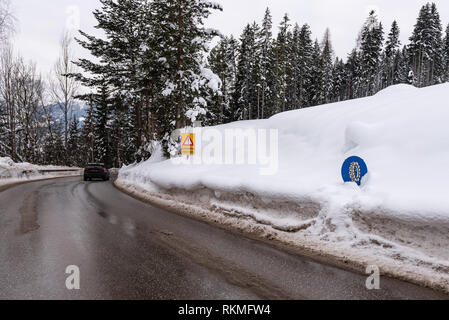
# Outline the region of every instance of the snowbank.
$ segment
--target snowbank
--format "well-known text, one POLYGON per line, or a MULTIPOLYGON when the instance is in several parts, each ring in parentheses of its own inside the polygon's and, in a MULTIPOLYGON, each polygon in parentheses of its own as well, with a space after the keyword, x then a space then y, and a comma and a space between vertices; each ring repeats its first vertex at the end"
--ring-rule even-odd
POLYGON ((55 166, 39 166, 28 163, 16 163, 9 158, 4 158, 0 157, 0 187, 26 181, 30 181, 43 179, 67 176, 76 176, 81 174, 81 171, 72 171, 50 172, 43 172, 41 171, 56 170, 76 170, 76 168, 72 168, 55 166))
MULTIPOLYGON (((372 257, 392 259, 399 263, 417 266, 441 280, 449 290, 449 168, 449 105, 447 100, 449 83, 421 89, 405 85, 391 87, 372 97, 279 114, 268 120, 239 122, 214 128, 222 133, 230 129, 277 130, 277 170, 271 175, 261 175, 261 164, 241 164, 237 165, 211 164, 180 164, 175 161, 163 161, 158 154, 147 162, 123 168, 119 174, 118 185, 138 188, 154 195, 170 194, 172 199, 202 206, 211 210, 218 209, 239 219, 249 219, 255 223, 269 226, 275 230, 292 233, 319 243, 337 244, 343 255, 352 250, 360 250, 372 257), (361 156, 367 163, 370 172, 359 187, 354 183, 343 184, 340 171, 343 160, 354 155, 361 156)), ((199 142, 201 149, 218 153, 217 148, 207 149, 209 138, 199 142)))

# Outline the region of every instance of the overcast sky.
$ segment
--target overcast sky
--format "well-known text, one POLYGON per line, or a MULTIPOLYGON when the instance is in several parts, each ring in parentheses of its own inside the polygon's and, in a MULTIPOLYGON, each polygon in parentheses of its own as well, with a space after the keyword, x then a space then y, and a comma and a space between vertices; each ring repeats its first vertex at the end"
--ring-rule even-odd
MULTIPOLYGON (((224 11, 212 14, 207 24, 218 29, 224 34, 234 34, 237 38, 246 24, 253 21, 260 22, 264 14, 266 7, 270 7, 273 17, 273 22, 276 29, 283 15, 288 12, 292 22, 307 23, 311 26, 314 37, 321 38, 326 28, 330 27, 334 48, 337 55, 345 58, 354 46, 356 37, 369 11, 373 8, 377 10, 388 32, 392 22, 395 18, 400 25, 402 42, 406 43, 414 25, 421 6, 428 1, 422 0, 221 0, 214 0, 223 3, 224 11)), ((92 14, 92 10, 100 5, 98 0, 13 0, 12 5, 18 21, 18 29, 15 38, 15 47, 26 59, 35 61, 39 69, 44 73, 48 72, 57 58, 59 41, 65 27, 75 28, 79 26, 84 31, 95 34, 95 20, 92 14)), ((449 0, 435 0, 445 27, 449 22, 449 0)), ((78 47, 77 54, 86 56, 85 52, 78 47)))

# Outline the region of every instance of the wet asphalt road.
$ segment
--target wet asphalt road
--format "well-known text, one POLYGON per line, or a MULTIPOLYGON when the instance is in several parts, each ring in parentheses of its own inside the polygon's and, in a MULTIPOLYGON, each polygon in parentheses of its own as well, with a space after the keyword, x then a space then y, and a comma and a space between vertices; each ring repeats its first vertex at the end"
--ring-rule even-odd
POLYGON ((367 277, 314 262, 308 258, 287 254, 264 243, 242 237, 212 226, 144 204, 118 191, 111 183, 97 182, 84 182, 79 178, 66 178, 18 185, 0 193, 0 299, 406 299, 435 299, 448 297, 439 293, 410 284, 386 278, 381 279, 381 290, 369 291, 364 288, 367 277), (80 267, 81 289, 74 291, 67 290, 65 270, 70 264, 80 267))

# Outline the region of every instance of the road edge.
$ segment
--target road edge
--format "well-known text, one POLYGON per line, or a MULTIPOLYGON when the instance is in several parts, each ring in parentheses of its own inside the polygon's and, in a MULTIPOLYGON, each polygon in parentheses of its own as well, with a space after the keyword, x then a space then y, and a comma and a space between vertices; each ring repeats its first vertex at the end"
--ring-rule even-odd
MULTIPOLYGON (((228 217, 225 222, 217 215, 210 215, 211 211, 206 210, 200 206, 193 206, 178 199, 170 199, 170 195, 152 193, 133 184, 132 188, 128 185, 114 181, 113 186, 119 190, 135 199, 153 206, 159 208, 206 223, 239 235, 263 242, 291 254, 304 256, 323 264, 365 275, 366 267, 373 264, 369 257, 365 257, 365 259, 355 258, 350 255, 339 253, 331 248, 331 244, 327 249, 321 249, 306 240, 302 243, 284 240, 276 230, 271 230, 266 226, 260 225, 252 229, 245 228, 238 223, 236 218, 232 218, 228 217)), ((434 290, 445 294, 449 294, 449 282, 445 284, 430 277, 415 271, 423 271, 417 267, 411 267, 399 270, 386 260, 389 260, 384 258, 382 263, 377 263, 380 268, 382 276, 391 278, 434 290)))
POLYGON ((0 192, 3 192, 9 189, 19 185, 41 181, 51 180, 67 178, 80 177, 83 175, 79 174, 77 175, 57 176, 42 178, 31 179, 27 179, 22 181, 16 181, 2 185, 0 185, 0 192))

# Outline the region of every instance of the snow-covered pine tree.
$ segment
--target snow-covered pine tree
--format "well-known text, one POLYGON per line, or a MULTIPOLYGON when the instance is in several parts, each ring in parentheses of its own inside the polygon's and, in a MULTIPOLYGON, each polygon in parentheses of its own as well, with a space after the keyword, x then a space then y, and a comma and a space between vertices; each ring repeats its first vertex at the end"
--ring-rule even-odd
POLYGON ((444 64, 445 68, 444 69, 444 79, 447 83, 449 80, 449 23, 446 29, 444 41, 444 50, 443 48, 444 64))
POLYGON ((205 125, 216 125, 224 122, 224 115, 225 111, 229 105, 229 93, 228 88, 230 80, 230 66, 227 61, 228 43, 229 39, 227 37, 223 37, 215 47, 211 50, 207 60, 208 66, 215 74, 219 76, 222 83, 222 94, 215 97, 209 106, 205 121, 205 125))
POLYGON ((260 32, 260 26, 255 22, 251 25, 254 33, 254 56, 251 76, 252 78, 252 82, 255 85, 253 93, 254 97, 254 106, 249 114, 249 120, 260 119, 261 111, 261 101, 262 101, 261 97, 262 91, 261 58, 260 54, 261 52, 260 44, 257 40, 257 37, 260 32))
POLYGON ((388 58, 392 58, 394 55, 397 49, 400 47, 401 43, 399 38, 400 36, 400 30, 397 22, 395 19, 392 24, 390 32, 388 35, 388 38, 386 42, 386 46, 385 51, 387 59, 388 58))
POLYGON ((310 79, 310 74, 312 70, 313 64, 313 42, 311 36, 311 32, 310 28, 308 24, 304 24, 301 29, 300 33, 299 42, 298 49, 299 47, 299 54, 298 61, 296 61, 297 66, 300 75, 298 92, 300 104, 299 104, 298 108, 302 108, 311 106, 311 103, 309 99, 309 89, 311 85, 310 79))
POLYGON ((331 102, 339 102, 345 100, 346 86, 347 82, 345 65, 343 61, 337 57, 335 61, 332 76, 332 85, 331 98, 331 102))
MULTIPOLYGON (((147 84, 154 86, 158 84, 157 79, 147 77, 158 73, 160 66, 157 62, 152 49, 147 45, 154 42, 151 31, 152 16, 150 8, 151 0, 100 0, 102 7, 94 11, 94 15, 98 23, 97 28, 103 30, 105 37, 95 37, 81 31, 82 39, 77 39, 78 43, 97 58, 94 62, 87 59, 80 59, 76 64, 85 71, 84 75, 75 75, 84 85, 92 89, 93 93, 98 93, 102 86, 107 86, 109 91, 127 98, 122 100, 129 113, 133 115, 134 125, 129 129, 133 131, 126 134, 135 137, 135 155, 144 148, 145 136, 150 135, 145 130, 149 125, 149 118, 143 118, 149 113, 149 108, 153 99, 151 94, 155 89, 147 84)), ((80 97, 88 101, 88 95, 80 97)), ((128 163, 136 159, 127 159, 128 163)))
POLYGON ((322 55, 320 45, 316 38, 314 45, 312 55, 312 65, 311 69, 309 73, 309 87, 308 89, 309 99, 308 99, 311 106, 316 106, 321 104, 323 83, 322 55))
POLYGON ((226 123, 232 121, 231 115, 232 105, 232 99, 235 91, 237 56, 238 44, 236 40, 232 37, 223 37, 220 41, 211 51, 208 58, 208 66, 213 72, 219 76, 222 83, 221 94, 215 96, 210 105, 207 112, 205 124, 208 125, 214 125, 226 123))
POLYGON ((333 47, 332 47, 330 30, 326 29, 323 39, 321 43, 321 58, 322 80, 322 87, 320 91, 319 103, 322 104, 328 103, 331 101, 331 97, 333 81, 333 68, 334 56, 333 47))
POLYGON ((77 167, 75 166, 82 166, 86 164, 82 162, 80 150, 81 145, 80 144, 80 137, 79 120, 74 116, 70 124, 69 128, 69 132, 68 143, 66 147, 67 157, 66 165, 77 167))
POLYGON ((275 113, 286 111, 287 103, 288 77, 288 72, 292 62, 289 59, 289 54, 291 39, 292 35, 290 31, 290 19, 286 13, 279 27, 279 32, 276 40, 274 44, 274 57, 275 61, 273 65, 274 79, 274 86, 273 84, 274 95, 273 99, 274 101, 273 108, 275 113))
POLYGON ((110 143, 111 143, 110 134, 111 108, 112 109, 110 94, 106 85, 102 85, 98 94, 92 94, 90 100, 94 109, 93 115, 94 129, 94 139, 95 143, 94 148, 95 160, 104 164, 108 167, 112 167, 112 159, 110 143))
POLYGON ((422 6, 417 19, 412 36, 410 38, 410 43, 408 47, 409 56, 413 74, 415 75, 416 80, 413 84, 419 87, 423 86, 425 82, 423 79, 427 77, 424 74, 427 72, 425 64, 431 57, 430 50, 430 43, 429 34, 426 30, 430 27, 429 22, 430 19, 429 14, 430 9, 429 4, 425 4, 427 5, 422 6))
POLYGON ((345 99, 354 99, 360 97, 360 89, 362 85, 362 80, 361 59, 360 54, 356 48, 349 54, 345 68, 346 66, 347 81, 345 99))
POLYGON ((383 46, 384 34, 382 25, 377 16, 375 11, 371 11, 361 31, 360 45, 361 57, 361 65, 363 85, 364 96, 372 95, 380 89, 380 66, 382 50, 383 46))
POLYGON ((220 34, 217 30, 206 28, 204 22, 214 10, 223 10, 220 4, 204 0, 154 0, 151 6, 153 14, 152 20, 154 34, 157 41, 157 50, 164 67, 160 75, 164 82, 164 87, 158 98, 159 108, 163 113, 164 118, 160 121, 163 126, 162 138, 167 149, 171 142, 169 138, 172 130, 185 127, 206 114, 207 106, 206 97, 202 96, 205 92, 213 92, 218 93, 221 85, 218 77, 211 70, 204 67, 203 60, 208 52, 208 44, 213 37, 220 34), (162 105, 166 107, 160 109, 162 105))
MULTIPOLYGON (((59 165, 66 165, 66 152, 63 141, 63 135, 58 132, 53 135, 54 136, 50 139, 48 135, 44 141, 43 148, 44 155, 46 160, 44 164, 59 165)), ((62 129, 60 132, 62 133, 62 129)))
POLYGON ((388 38, 386 42, 385 53, 385 59, 383 63, 384 67, 384 73, 383 80, 384 78, 383 88, 397 83, 398 75, 398 69, 400 54, 400 49, 401 43, 399 38, 400 36, 400 30, 398 25, 396 21, 393 21, 390 32, 388 38))
POLYGON ((234 115, 234 120, 247 120, 251 118, 255 110, 257 113, 258 97, 259 90, 257 77, 258 71, 258 61, 256 58, 258 50, 256 39, 257 28, 255 24, 251 25, 247 24, 240 39, 241 46, 240 44, 237 67, 237 76, 234 99, 235 106, 234 115))
POLYGON ((435 4, 428 3, 421 8, 410 42, 408 50, 410 58, 410 62, 414 76, 416 86, 422 87, 441 82, 443 70, 443 52, 442 27, 440 17, 435 4))
POLYGON ((83 165, 90 163, 95 162, 94 145, 95 144, 94 137, 94 108, 91 102, 86 113, 86 117, 85 117, 83 126, 81 130, 80 141, 81 149, 80 147, 81 160, 83 165))
POLYGON ((410 71, 408 55, 407 48, 405 45, 402 50, 398 49, 395 54, 393 58, 392 65, 392 78, 391 80, 393 85, 403 83, 408 83, 408 82, 407 78, 410 71))
POLYGON ((299 61, 300 59, 300 28, 296 23, 293 29, 292 35, 289 39, 288 49, 288 59, 290 62, 287 71, 287 105, 286 110, 291 110, 298 109, 300 105, 300 96, 299 92, 301 76, 300 71, 300 65, 299 61))
MULTIPOLYGON (((110 134, 110 153, 112 160, 113 166, 120 169, 124 164, 129 163, 129 159, 132 159, 135 155, 136 151, 134 147, 135 143, 135 136, 129 135, 130 132, 133 132, 134 120, 133 115, 128 112, 128 110, 124 104, 120 95, 115 95, 110 103, 114 106, 111 111, 109 128, 110 134)), ((156 135, 157 129, 157 123, 153 121, 149 123, 150 127, 147 129, 155 135, 156 135)), ((156 136, 154 136, 153 140, 156 140, 156 136)), ((144 150, 150 153, 149 150, 144 150)))
POLYGON ((234 95, 236 91, 237 74, 238 74, 237 64, 239 51, 239 41, 232 36, 229 39, 227 52, 226 59, 228 63, 230 74, 230 78, 227 84, 227 88, 229 103, 224 111, 224 122, 227 123, 232 122, 234 118, 235 103, 234 99, 234 95))
POLYGON ((259 118, 266 118, 267 115, 271 114, 270 110, 273 110, 273 93, 272 88, 274 79, 273 78, 273 52, 272 17, 269 8, 267 8, 264 16, 259 34, 257 36, 258 45, 260 52, 257 54, 260 58, 260 86, 261 90, 260 97, 260 107, 259 118))
POLYGON ((432 85, 437 84, 443 82, 444 72, 444 52, 443 33, 443 29, 441 21, 440 15, 437 8, 435 3, 431 3, 430 15, 431 19, 432 47, 431 46, 433 58, 430 67, 430 75, 429 84, 432 85))

